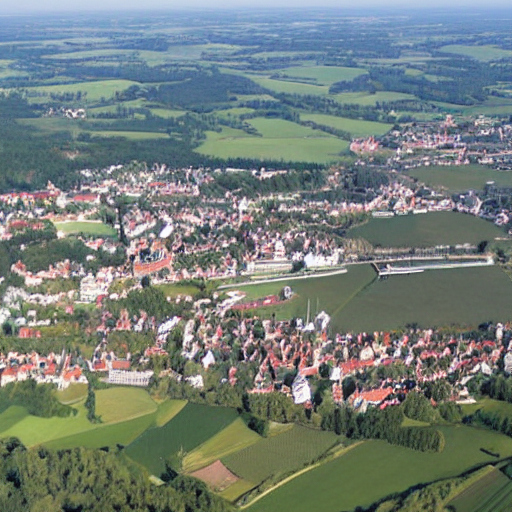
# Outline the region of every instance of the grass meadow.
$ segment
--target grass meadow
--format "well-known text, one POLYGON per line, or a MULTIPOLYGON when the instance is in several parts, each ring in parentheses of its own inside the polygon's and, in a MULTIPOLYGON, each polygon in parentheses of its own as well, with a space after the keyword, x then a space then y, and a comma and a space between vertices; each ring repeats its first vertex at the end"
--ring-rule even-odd
POLYGON ((117 231, 113 228, 100 222, 76 221, 78 222, 56 222, 54 223, 57 230, 62 232, 67 235, 72 235, 81 233, 92 236, 117 238, 117 231))
POLYGON ((485 166, 477 165, 469 165, 465 166, 440 166, 418 167, 406 172, 411 176, 426 184, 427 186, 438 187, 452 193, 459 192, 463 192, 471 189, 476 190, 483 190, 487 181, 493 181, 499 186, 512 186, 512 172, 494 170, 485 166))
POLYGON ((330 86, 334 83, 342 81, 350 81, 361 75, 366 74, 366 70, 359 68, 346 67, 328 66, 302 66, 300 67, 292 67, 275 71, 278 74, 282 74, 286 76, 286 79, 291 81, 295 78, 304 80, 304 79, 313 81, 318 84, 330 86))
POLYGON ((376 136, 382 135, 386 133, 391 129, 392 125, 378 122, 360 120, 345 118, 322 114, 301 114, 301 121, 310 121, 320 125, 328 126, 339 130, 343 130, 348 132, 355 138, 361 137, 376 136))
POLYGON ((348 148, 348 143, 335 137, 313 129, 302 126, 292 122, 279 119, 272 120, 259 118, 249 121, 261 136, 252 136, 240 130, 230 129, 223 129, 221 133, 213 132, 207 132, 207 140, 197 148, 197 152, 221 158, 238 157, 242 158, 249 157, 253 158, 292 161, 319 162, 327 163, 339 160, 339 154, 348 148))
POLYGON ((348 238, 364 238, 374 246, 387 247, 432 247, 437 245, 476 244, 484 240, 491 241, 497 238, 505 236, 505 231, 489 222, 471 215, 453 212, 434 212, 425 214, 398 216, 387 218, 374 218, 362 225, 348 230, 348 238))
POLYGON ((503 49, 493 45, 447 45, 439 48, 439 51, 446 53, 451 53, 474 58, 474 59, 486 62, 512 57, 512 51, 503 49))
POLYGON ((176 462, 176 457, 179 451, 190 452, 235 421, 238 415, 235 409, 208 406, 188 403, 178 414, 162 427, 151 428, 146 431, 126 448, 126 455, 139 464, 143 465, 153 474, 158 476, 164 472, 166 462, 170 460, 176 462))
POLYGON ((351 510, 357 506, 368 506, 390 494, 403 491, 418 484, 455 476, 473 467, 490 462, 494 462, 494 458, 484 453, 481 448, 498 451, 501 457, 512 456, 512 439, 498 433, 469 427, 440 427, 446 439, 445 449, 440 453, 424 453, 374 440, 365 442, 339 457, 297 477, 256 502, 248 510, 252 512, 275 512, 279 510, 292 510, 296 512, 338 512, 342 510, 351 510))

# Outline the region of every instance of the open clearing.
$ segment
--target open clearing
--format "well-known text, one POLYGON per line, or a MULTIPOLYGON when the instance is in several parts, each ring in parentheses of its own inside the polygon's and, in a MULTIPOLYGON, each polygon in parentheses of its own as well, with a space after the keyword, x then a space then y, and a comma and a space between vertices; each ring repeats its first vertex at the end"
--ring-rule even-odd
POLYGON ((349 230, 347 237, 352 238, 364 238, 374 246, 389 247, 431 247, 439 245, 448 245, 452 246, 465 243, 476 244, 484 240, 491 242, 496 238, 505 236, 505 231, 489 222, 472 215, 452 212, 434 212, 425 214, 397 216, 389 218, 373 218, 365 224, 349 230))
POLYGON ((93 102, 113 97, 115 93, 123 91, 134 85, 140 86, 139 82, 127 80, 104 80, 102 81, 95 81, 67 84, 47 86, 40 86, 27 88, 28 95, 33 103, 47 103, 49 94, 55 94, 76 93, 81 92, 87 94, 81 101, 93 102), (31 95, 32 91, 36 95, 31 95))
POLYGON ((352 92, 340 93, 333 96, 339 103, 358 104, 364 106, 374 106, 378 103, 399 101, 404 100, 413 100, 417 98, 411 94, 388 91, 379 91, 374 94, 372 94, 365 92, 352 92))
POLYGON ((62 231, 65 235, 72 234, 77 234, 81 233, 92 236, 108 237, 117 238, 117 231, 113 228, 100 222, 76 221, 78 222, 55 222, 54 224, 58 231, 62 231))
POLYGON ((198 468, 204 467, 216 460, 241 450, 260 441, 261 437, 256 433, 248 428, 242 419, 238 418, 230 425, 212 437, 207 441, 185 456, 183 463, 183 470, 187 472, 195 471, 198 468))
POLYGON ((261 499, 248 509, 252 512, 274 512, 278 510, 292 510, 296 512, 338 512, 342 510, 351 510, 357 506, 367 506, 394 492, 401 492, 418 483, 426 483, 437 479, 455 476, 476 465, 494 461, 493 457, 485 454, 480 448, 491 449, 492 446, 503 457, 512 455, 512 439, 490 431, 461 426, 459 427, 440 427, 446 439, 446 448, 439 454, 418 452, 405 448, 391 445, 383 441, 367 441, 349 451, 340 457, 324 464, 298 477, 261 499))
POLYGON ((110 423, 119 422, 156 412, 157 406, 145 389, 130 387, 115 387, 96 391, 96 413, 104 423, 110 423))
POLYGON ((249 447, 222 459, 225 465, 238 476, 250 482, 259 483, 272 475, 282 474, 299 469, 305 464, 309 463, 321 455, 341 439, 333 433, 316 430, 294 425, 292 429, 270 438, 263 439, 249 447))
POLYGON ((201 405, 188 403, 174 418, 163 426, 149 429, 145 432, 126 448, 126 454, 136 462, 145 466, 153 474, 159 477, 165 470, 166 461, 176 462, 176 456, 179 451, 188 452, 205 442, 234 421, 239 416, 234 409, 201 405))
POLYGON ((512 481, 500 471, 494 467, 466 489, 454 499, 449 502, 450 509, 456 512, 509 512, 512 508, 512 481))
POLYGON ((284 75, 284 79, 292 81, 294 78, 310 80, 322 85, 326 85, 330 86, 334 83, 342 81, 350 81, 359 76, 367 73, 366 70, 359 68, 328 66, 304 66, 300 67, 292 67, 275 71, 277 75, 284 75))
POLYGON ((310 121, 319 125, 323 125, 349 132, 353 138, 382 135, 386 133, 391 129, 392 125, 378 122, 360 120, 338 117, 330 115, 318 114, 301 114, 301 121, 310 121))
POLYGON ((88 385, 81 383, 75 383, 70 385, 67 389, 58 391, 57 390, 56 395, 59 401, 64 404, 71 404, 79 401, 86 398, 88 390, 88 385))
POLYGON ((512 51, 502 49, 494 45, 447 45, 439 48, 439 51, 446 53, 451 53, 473 58, 482 61, 487 62, 501 59, 512 58, 512 51))
POLYGON ((497 171, 481 165, 468 165, 466 166, 440 166, 418 167, 407 171, 407 174, 415 178, 429 186, 442 188, 449 192, 463 192, 471 189, 476 190, 483 190, 487 181, 494 181, 497 186, 512 186, 512 172, 502 171, 497 171))
POLYGON ((252 136, 240 130, 223 129, 221 133, 213 132, 207 132, 207 140, 197 148, 197 152, 221 158, 244 158, 249 157, 264 160, 319 162, 327 163, 339 160, 339 154, 348 148, 348 143, 335 137, 320 131, 305 127, 292 122, 279 119, 274 120, 259 118, 249 121, 262 136, 252 136))

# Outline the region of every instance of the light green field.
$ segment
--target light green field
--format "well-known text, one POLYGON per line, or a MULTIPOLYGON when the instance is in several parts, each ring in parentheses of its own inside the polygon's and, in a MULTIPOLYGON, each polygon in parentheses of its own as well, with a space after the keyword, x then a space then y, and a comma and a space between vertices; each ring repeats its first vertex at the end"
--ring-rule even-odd
MULTIPOLYGON (((40 86, 27 88, 28 96, 32 92, 48 95, 52 93, 58 94, 69 93, 76 93, 78 92, 87 93, 87 96, 81 101, 94 102, 103 99, 112 98, 116 92, 120 92, 125 90, 134 85, 141 85, 137 82, 126 80, 103 80, 69 84, 45 86, 40 86)), ((41 97, 32 97, 31 100, 37 103, 47 103, 47 96, 41 97)))
POLYGON ((334 83, 342 81, 350 81, 359 76, 367 73, 366 70, 359 68, 344 67, 328 66, 303 66, 301 67, 292 67, 279 70, 275 73, 281 74, 286 76, 286 80, 293 80, 293 78, 314 80, 317 84, 330 86, 334 83))
POLYGON ((340 93, 333 96, 339 103, 358 104, 364 106, 374 106, 378 103, 399 101, 402 100, 413 100, 417 98, 411 94, 387 91, 380 91, 373 94, 362 92, 352 92, 340 93))
POLYGON ((1 434, 5 431, 8 431, 12 427, 24 419, 28 414, 25 408, 21 406, 11 406, 0 414, 0 437, 5 437, 1 434))
POLYGON ((232 157, 246 157, 277 160, 327 163, 337 160, 341 152, 347 149, 348 143, 320 131, 307 128, 292 122, 279 119, 267 119, 257 118, 249 121, 262 135, 262 137, 251 136, 241 130, 223 129, 221 133, 213 132, 207 132, 207 140, 197 149, 199 153, 223 158, 232 157))
POLYGON ((93 236, 117 237, 117 231, 112 227, 99 222, 76 221, 78 222, 54 222, 55 226, 58 231, 62 231, 66 235, 82 233, 93 236))
POLYGON ((351 510, 357 506, 365 507, 393 493, 402 492, 412 486, 458 475, 476 465, 494 461, 494 458, 482 452, 481 448, 499 452, 501 457, 512 455, 512 439, 493 432, 460 426, 461 427, 441 427, 446 440, 446 447, 442 453, 424 453, 388 444, 383 441, 367 441, 349 451, 341 457, 318 467, 294 479, 261 499, 248 509, 251 512, 275 512, 281 510, 292 510, 296 512, 338 512, 342 510, 351 510))
POLYGON ((321 114, 301 114, 301 121, 310 121, 320 125, 325 125, 340 130, 347 131, 355 138, 361 137, 376 136, 382 135, 388 132, 392 127, 392 125, 383 123, 345 118, 321 114))
POLYGON ((186 111, 161 108, 150 108, 151 113, 155 116, 160 117, 166 119, 177 118, 182 116, 186 114, 186 111))
POLYGON ((115 423, 125 421, 140 416, 148 415, 157 411, 157 406, 151 398, 146 390, 140 388, 128 387, 115 387, 96 391, 96 413, 104 423, 115 423))
POLYGON ((364 238, 375 246, 388 247, 431 247, 439 245, 453 245, 466 243, 477 244, 483 240, 491 241, 498 237, 505 237, 505 231, 489 222, 474 216, 455 212, 432 212, 425 214, 409 215, 378 219, 374 218, 365 224, 349 230, 348 234, 349 238, 364 238))
POLYGON ((220 110, 215 112, 217 116, 222 118, 237 117, 241 115, 247 114, 251 114, 256 111, 254 110, 256 109, 245 107, 241 107, 237 108, 232 108, 224 110, 220 110))
POLYGON ((114 424, 99 425, 94 428, 71 435, 57 438, 43 442, 46 447, 59 450, 80 447, 92 448, 113 447, 117 445, 128 445, 144 432, 155 424, 155 413, 114 424))
POLYGON ((64 404, 71 404, 77 402, 86 398, 88 388, 87 384, 77 383, 71 385, 66 389, 61 391, 57 391, 56 395, 59 401, 64 404))
POLYGON ((242 419, 238 418, 232 424, 215 435, 184 457, 183 468, 185 472, 189 473, 204 467, 212 463, 216 460, 228 456, 260 441, 261 437, 256 433, 248 428, 242 419))
POLYGON ((304 465, 314 460, 338 442, 340 438, 331 432, 327 432, 294 425, 293 428, 273 437, 262 439, 255 444, 222 459, 223 463, 233 472, 245 480, 256 483, 260 483, 271 475, 283 474, 293 470, 301 469, 304 465))
POLYGON ((467 45, 447 45, 438 49, 442 52, 461 55, 469 57, 485 62, 502 59, 512 58, 512 51, 502 49, 494 45, 480 45, 482 46, 474 45, 475 46, 467 45))
POLYGON ((512 172, 502 171, 497 171, 481 165, 469 165, 465 166, 437 166, 419 167, 408 171, 408 174, 429 186, 436 187, 440 187, 451 193, 456 192, 463 192, 471 189, 476 190, 483 190, 487 181, 493 181, 499 186, 512 186, 512 172))
POLYGON ((319 95, 324 96, 328 94, 329 87, 327 86, 316 85, 301 83, 291 81, 279 80, 262 77, 258 77, 251 75, 250 79, 261 86, 274 92, 281 93, 307 95, 319 95))

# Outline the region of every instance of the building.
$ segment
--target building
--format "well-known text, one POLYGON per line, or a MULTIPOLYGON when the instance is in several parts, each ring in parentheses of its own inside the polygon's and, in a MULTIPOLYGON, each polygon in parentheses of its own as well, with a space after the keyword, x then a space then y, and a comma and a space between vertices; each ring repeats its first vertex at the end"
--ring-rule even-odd
POLYGON ((147 387, 154 372, 149 370, 140 372, 136 371, 132 371, 116 370, 113 369, 109 371, 108 378, 108 383, 113 384, 134 386, 143 387, 147 387))

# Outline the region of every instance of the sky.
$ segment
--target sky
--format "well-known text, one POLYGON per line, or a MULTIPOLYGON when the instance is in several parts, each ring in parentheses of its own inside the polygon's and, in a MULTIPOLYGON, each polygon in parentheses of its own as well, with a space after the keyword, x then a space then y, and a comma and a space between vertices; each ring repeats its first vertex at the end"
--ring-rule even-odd
POLYGON ((25 13, 69 11, 90 11, 101 10, 105 11, 124 10, 148 10, 195 9, 244 8, 293 7, 297 8, 308 7, 335 7, 340 9, 347 8, 352 10, 356 7, 361 8, 377 7, 382 8, 434 8, 443 7, 468 9, 472 7, 478 8, 505 7, 512 10, 512 2, 508 0, 452 0, 448 2, 444 0, 359 0, 355 2, 351 0, 185 0, 45 0, 0 0, 0 15, 19 13, 25 13))

